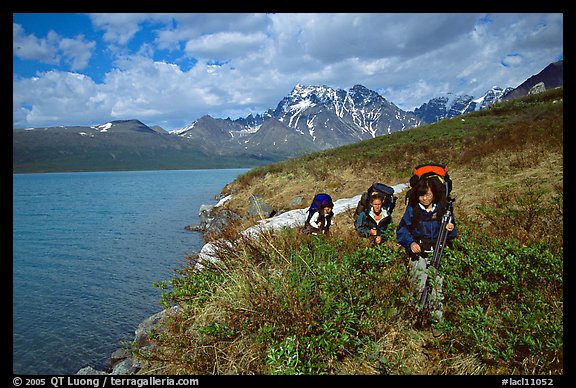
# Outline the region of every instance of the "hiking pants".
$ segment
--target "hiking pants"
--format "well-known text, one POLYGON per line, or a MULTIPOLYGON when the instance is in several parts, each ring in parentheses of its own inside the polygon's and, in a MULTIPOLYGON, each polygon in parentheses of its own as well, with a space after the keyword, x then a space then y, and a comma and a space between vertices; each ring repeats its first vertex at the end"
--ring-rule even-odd
POLYGON ((437 323, 442 319, 443 307, 443 301, 442 284, 443 280, 436 268, 430 265, 430 259, 415 254, 410 261, 410 281, 412 286, 411 295, 416 305, 420 308, 426 308, 430 309, 432 323, 437 323), (426 281, 429 276, 429 281, 432 287, 429 291, 428 300, 429 302, 427 306, 420 306, 420 299, 426 285, 426 281))

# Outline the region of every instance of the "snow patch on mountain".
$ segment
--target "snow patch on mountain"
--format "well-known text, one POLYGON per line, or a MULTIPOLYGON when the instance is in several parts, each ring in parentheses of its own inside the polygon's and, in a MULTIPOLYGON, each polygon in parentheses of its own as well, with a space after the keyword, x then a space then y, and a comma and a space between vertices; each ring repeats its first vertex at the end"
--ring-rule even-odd
MULTIPOLYGON (((232 138, 237 137, 241 138, 255 133, 260 129, 260 125, 255 127, 247 127, 237 131, 229 131, 229 133, 232 138)), ((245 140, 248 141, 250 140, 245 140)))
POLYGON ((107 123, 102 125, 96 126, 91 127, 98 130, 101 132, 106 132, 114 125, 110 122, 107 123))

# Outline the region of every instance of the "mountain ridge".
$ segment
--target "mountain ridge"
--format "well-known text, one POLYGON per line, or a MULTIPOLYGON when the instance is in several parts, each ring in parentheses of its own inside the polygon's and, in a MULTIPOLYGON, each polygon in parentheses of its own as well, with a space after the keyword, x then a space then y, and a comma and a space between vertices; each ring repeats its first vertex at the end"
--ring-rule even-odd
POLYGON ((243 150, 258 150, 263 154, 269 154, 283 158, 301 155, 303 151, 310 152, 319 151, 390 133, 415 127, 424 123, 411 113, 403 111, 375 92, 361 85, 356 85, 348 90, 336 89, 325 85, 317 86, 305 86, 298 83, 288 96, 284 97, 274 110, 269 109, 266 113, 235 120, 214 119, 207 124, 205 116, 185 127, 172 132, 178 135, 196 141, 205 140, 205 130, 207 125, 220 125, 222 132, 210 134, 219 137, 216 141, 224 151, 240 154, 243 150), (301 144, 307 144, 306 150, 302 150, 301 144))
POLYGON ((502 100, 508 100, 518 98, 527 95, 531 89, 538 83, 543 82, 546 89, 558 87, 563 85, 563 60, 559 60, 548 65, 543 70, 529 78, 521 84, 502 97, 502 100))
POLYGON ((179 130, 166 131, 157 126, 149 127, 137 119, 117 120, 95 126, 69 126, 13 129, 13 172, 90 171, 105 170, 252 167, 314 152, 321 151, 404 130, 485 108, 507 97, 528 94, 527 86, 551 79, 556 83, 562 83, 563 61, 554 63, 516 88, 493 87, 480 97, 451 94, 434 98, 412 112, 404 111, 376 92, 358 84, 347 90, 322 85, 316 86, 299 84, 272 109, 262 113, 236 119, 220 119, 205 115, 179 130))

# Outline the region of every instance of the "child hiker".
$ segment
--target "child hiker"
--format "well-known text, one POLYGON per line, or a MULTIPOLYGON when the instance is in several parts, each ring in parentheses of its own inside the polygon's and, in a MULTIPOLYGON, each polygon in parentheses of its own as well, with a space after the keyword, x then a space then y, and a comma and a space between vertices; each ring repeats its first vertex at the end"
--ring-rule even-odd
POLYGON ((316 212, 313 213, 308 222, 303 229, 303 233, 308 234, 329 234, 330 227, 333 223, 332 219, 334 215, 333 210, 334 204, 330 201, 325 201, 327 202, 322 202, 316 212))
MULTIPOLYGON (((406 249, 410 259, 410 279, 412 287, 411 294, 417 306, 430 309, 431 326, 434 336, 442 335, 436 326, 442 319, 443 309, 442 277, 434 266, 430 265, 433 249, 440 230, 442 218, 448 209, 448 202, 444 184, 441 177, 433 175, 421 177, 409 193, 409 201, 404 214, 396 229, 396 236, 398 243, 406 249), (420 306, 420 298, 425 290, 427 279, 432 285, 432 289, 429 294, 429 306, 420 306)), ((450 213, 450 219, 446 226, 448 242, 457 237, 454 217, 450 213)))
POLYGON ((370 207, 359 214, 355 222, 355 229, 359 235, 370 238, 373 245, 378 245, 386 241, 384 234, 393 219, 383 207, 383 197, 378 192, 374 192, 370 198, 370 207))

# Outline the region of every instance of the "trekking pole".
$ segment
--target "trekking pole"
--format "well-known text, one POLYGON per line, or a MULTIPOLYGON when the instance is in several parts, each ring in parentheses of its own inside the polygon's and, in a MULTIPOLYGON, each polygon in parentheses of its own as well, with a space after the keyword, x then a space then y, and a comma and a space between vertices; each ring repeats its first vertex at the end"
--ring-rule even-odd
POLYGON ((432 262, 433 266, 438 269, 440 264, 441 259, 443 254, 449 232, 446 228, 447 225, 450 221, 452 214, 453 204, 452 200, 448 202, 448 208, 443 216, 441 225, 439 235, 436 241, 432 262))
MULTIPOLYGON (((431 261, 431 265, 437 269, 439 269, 441 259, 443 254, 447 239, 448 233, 446 226, 450 221, 453 208, 453 200, 448 200, 448 207, 442 218, 439 233, 437 237, 433 252, 433 256, 431 261)), ((426 308, 428 304, 429 294, 432 288, 429 276, 427 276, 426 283, 420 299, 420 308, 426 308)))

